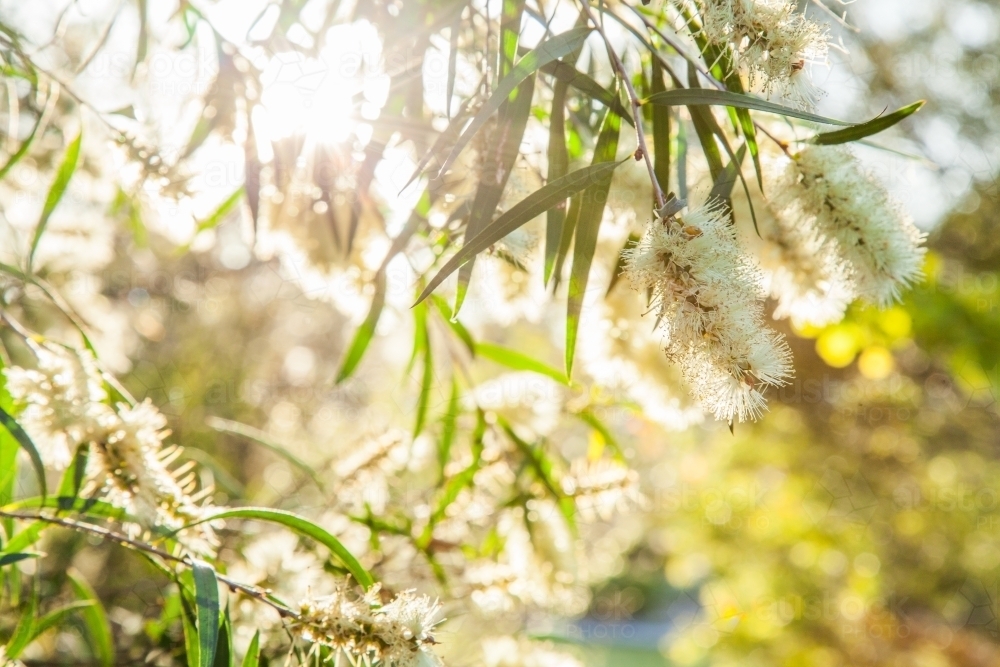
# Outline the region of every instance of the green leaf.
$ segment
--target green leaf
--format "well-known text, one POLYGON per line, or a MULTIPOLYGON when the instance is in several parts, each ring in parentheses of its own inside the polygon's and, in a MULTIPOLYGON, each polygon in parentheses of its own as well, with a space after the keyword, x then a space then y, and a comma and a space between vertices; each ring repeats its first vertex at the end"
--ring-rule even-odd
POLYGON ((808 142, 820 145, 835 145, 860 140, 890 128, 909 116, 917 112, 926 103, 923 99, 897 110, 887 115, 878 117, 867 122, 846 129, 821 133, 811 138, 808 142))
POLYGON ((564 373, 555 368, 515 350, 492 343, 479 341, 476 345, 476 352, 478 356, 488 359, 513 370, 534 372, 551 378, 561 384, 568 385, 569 381, 564 373))
POLYGON ((57 171, 55 180, 49 190, 38 222, 36 226, 28 258, 28 268, 30 272, 36 250, 53 212, 65 193, 68 184, 76 169, 82 142, 82 130, 70 144, 57 171))
POLYGON ((503 0, 501 15, 499 61, 497 72, 498 77, 502 78, 512 69, 517 54, 519 37, 521 30, 521 18, 524 10, 525 0, 503 0))
POLYGON ((228 607, 223 612, 223 620, 221 625, 215 654, 214 667, 234 667, 234 658, 232 646, 232 623, 228 607))
MULTIPOLYGON (((565 365, 567 378, 571 378, 574 353, 583 301, 589 280, 589 274, 596 249, 598 234, 611 184, 611 172, 605 178, 591 184, 582 194, 582 206, 574 237, 573 261, 568 290, 565 365)), ((604 163, 613 164, 616 156, 620 132, 620 118, 608 109, 606 113, 594 152, 593 165, 604 163)))
POLYGON ((476 344, 471 334, 459 320, 453 316, 451 309, 446 300, 437 294, 432 294, 431 298, 443 319, 463 343, 472 355, 475 355, 475 348, 476 344))
POLYGON ((438 177, 444 174, 472 138, 493 114, 497 112, 501 106, 519 84, 544 65, 572 52, 582 45, 591 32, 591 28, 575 28, 544 41, 518 61, 514 68, 500 81, 488 100, 464 130, 439 170, 438 177))
POLYGON ((603 163, 577 170, 539 189, 498 217, 480 233, 463 246, 432 279, 415 302, 419 303, 428 297, 441 282, 472 256, 488 248, 494 243, 549 209, 563 199, 580 191, 593 183, 609 176, 620 163, 603 163))
POLYGON ((325 484, 316 471, 314 467, 293 454, 285 447, 271 439, 269 435, 263 431, 242 423, 212 416, 206 419, 206 425, 218 431, 242 437, 261 446, 284 459, 309 477, 320 490, 325 490, 325 484))
POLYGON ((417 328, 417 336, 422 338, 419 346, 422 352, 423 362, 420 390, 418 397, 417 411, 413 434, 414 439, 422 432, 426 419, 433 376, 433 362, 429 332, 426 322, 427 312, 426 304, 422 304, 414 309, 415 317, 423 321, 423 326, 417 328))
POLYGON ((61 607, 46 614, 40 618, 34 629, 32 639, 33 640, 51 628, 61 624, 71 615, 82 610, 88 609, 94 606, 94 601, 88 600, 79 600, 61 607))
POLYGON ((40 114, 36 120, 30 133, 8 160, 0 169, 0 180, 26 155, 41 124, 44 118, 45 114, 40 114))
POLYGON ((31 524, 27 527, 10 538, 2 553, 14 553, 22 551, 37 542, 41 534, 48 524, 40 521, 31 524))
POLYGON ((14 632, 6 646, 6 656, 10 661, 18 658, 23 650, 27 647, 34 635, 34 629, 37 622, 38 598, 38 583, 33 578, 28 597, 27 609, 22 611, 14 632))
MULTIPOLYGON (((479 182, 466 228, 463 235, 463 241, 472 238, 488 225, 492 219, 520 152, 520 146, 531 110, 535 78, 533 74, 519 85, 508 102, 503 105, 500 112, 500 119, 484 160, 479 182)), ((475 256, 459 270, 454 312, 456 316, 465 298, 474 266, 475 256)))
POLYGON ((357 581, 366 588, 370 588, 374 583, 372 576, 361 565, 353 555, 343 546, 339 540, 327 531, 311 521, 290 512, 268 508, 247 507, 222 510, 198 521, 191 525, 203 522, 229 518, 266 521, 282 525, 305 537, 312 539, 329 549, 341 562, 357 581))
POLYGON ((386 270, 391 260, 404 249, 409 240, 425 220, 424 215, 419 211, 429 209, 430 205, 429 195, 426 191, 406 224, 394 240, 375 277, 375 292, 368 315, 356 333, 343 359, 335 381, 338 384, 349 378, 355 371, 373 337, 385 303, 386 281, 386 270))
POLYGON ((856 124, 810 113, 763 100, 744 93, 709 89, 689 88, 672 90, 657 93, 643 100, 641 104, 652 104, 670 106, 712 105, 757 110, 800 119, 823 124, 843 126, 855 126, 856 124))
MULTIPOLYGON (((659 185, 663 191, 669 190, 671 113, 669 107, 654 104, 652 113, 654 172, 659 185)), ((651 90, 654 95, 660 92, 665 92, 664 74, 658 59, 654 57, 652 61, 652 73, 651 90)))
POLYGON ((242 662, 242 667, 258 667, 259 663, 259 645, 260 633, 257 629, 252 639, 242 662))
POLYGON ((570 202, 559 240, 552 275, 553 293, 558 290, 563 274, 563 267, 570 248, 582 208, 582 192, 577 192, 570 198, 570 202))
POLYGON ((27 508, 54 509, 64 512, 75 512, 89 517, 119 520, 127 519, 128 515, 125 511, 103 500, 95 498, 82 498, 71 495, 59 495, 57 496, 38 496, 17 501, 2 507, 5 511, 14 511, 27 508))
POLYGON ((72 589, 78 599, 93 602, 91 606, 81 611, 81 615, 90 643, 90 649, 96 661, 105 667, 109 667, 114 663, 115 653, 110 625, 104 608, 90 584, 75 569, 71 569, 66 573, 72 589))
MULTIPOLYGON (((548 169, 547 182, 556 181, 567 173, 569 160, 566 142, 565 113, 566 97, 568 84, 560 80, 554 85, 550 119, 548 151, 548 169)), ((545 286, 549 283, 552 273, 566 215, 566 198, 547 211, 543 278, 545 286)))
POLYGON ((445 414, 443 415, 442 422, 441 436, 438 445, 438 464, 442 475, 447 464, 450 459, 450 454, 456 432, 457 419, 459 411, 460 390, 457 379, 453 376, 449 399, 445 414))
POLYGON ((542 72, 554 76, 557 81, 557 85, 562 84, 571 86, 604 106, 609 107, 618 115, 630 125, 634 127, 634 121, 625 105, 608 90, 587 74, 580 71, 575 67, 564 60, 556 60, 540 68, 542 72))
POLYGON ((206 218, 198 222, 195 234, 215 228, 236 206, 240 201, 244 194, 245 190, 243 186, 240 186, 228 197, 206 218))
POLYGON ((214 667, 219 635, 220 606, 218 585, 214 568, 210 565, 194 558, 191 563, 195 587, 197 611, 197 624, 199 655, 199 667, 214 667))
POLYGON ((57 493, 60 498, 77 498, 86 472, 86 468, 89 455, 89 444, 84 444, 78 446, 73 459, 70 465, 64 473, 57 493))
POLYGON ((0 407, 0 422, 17 441, 20 446, 28 453, 36 472, 43 497, 47 495, 44 464, 36 447, 30 438, 13 417, 0 407))
POLYGON ((0 552, 0 567, 4 567, 21 561, 33 558, 38 558, 41 554, 33 552, 15 552, 17 553, 0 552))

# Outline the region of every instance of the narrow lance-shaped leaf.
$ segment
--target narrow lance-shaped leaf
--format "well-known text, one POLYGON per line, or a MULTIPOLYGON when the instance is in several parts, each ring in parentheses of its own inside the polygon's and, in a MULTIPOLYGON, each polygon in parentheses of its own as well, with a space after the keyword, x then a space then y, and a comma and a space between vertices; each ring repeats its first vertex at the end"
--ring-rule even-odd
POLYGON ((425 424, 433 378, 433 360, 428 326, 426 321, 427 315, 427 309, 426 304, 422 304, 415 309, 415 317, 423 318, 423 326, 418 329, 417 335, 422 337, 421 346, 423 361, 420 389, 418 397, 417 411, 413 434, 414 439, 421 433, 425 424))
POLYGON ((430 195, 426 191, 404 227, 394 240, 375 276, 375 293, 366 318, 355 334, 342 361, 335 381, 339 384, 351 376, 356 369, 373 337, 385 303, 387 280, 386 274, 390 261, 405 248, 406 244, 420 226, 426 220, 425 216, 430 207, 430 195))
MULTIPOLYGON (((560 80, 555 83, 553 90, 553 98, 550 117, 548 152, 548 171, 547 182, 553 182, 566 174, 569 160, 566 143, 565 122, 565 108, 568 85, 565 81, 560 80)), ((543 278, 544 284, 548 286, 552 273, 566 215, 566 199, 547 211, 543 278)))
MULTIPOLYGON (((607 177, 589 186, 582 195, 582 206, 574 237, 573 262, 568 290, 565 361, 566 377, 571 378, 573 360, 583 301, 589 279, 589 274, 596 248, 598 234, 611 184, 611 173, 607 177)), ((614 164, 620 133, 620 118, 609 109, 606 113, 594 152, 593 164, 608 163, 614 164)))
POLYGON ((617 98, 613 96, 612 92, 605 88, 589 75, 580 71, 574 66, 568 63, 566 59, 561 59, 552 62, 540 68, 542 72, 553 76, 557 79, 557 83, 565 83, 604 106, 609 107, 630 125, 634 127, 634 121, 625 105, 617 98))
POLYGON ((199 560, 192 560, 192 570, 195 586, 195 600, 197 607, 197 625, 199 652, 199 667, 214 667, 219 635, 220 606, 218 585, 215 572, 211 565, 199 560))
POLYGON ((523 57, 507 75, 500 81, 487 102, 479 111, 462 133, 449 155, 441 166, 438 175, 445 173, 470 140, 507 99, 518 85, 542 66, 570 53, 582 45, 592 30, 588 28, 575 28, 544 41, 523 57))
POLYGON ((926 103, 923 99, 897 110, 887 115, 878 117, 865 123, 841 130, 821 133, 808 140, 812 143, 822 145, 835 145, 860 140, 881 132, 893 126, 918 111, 926 103))
MULTIPOLYGON (((671 114, 670 108, 654 104, 652 112, 654 167, 654 173, 660 187, 664 191, 669 191, 671 114)), ((652 78, 650 87, 653 94, 665 91, 664 74, 658 59, 654 57, 652 61, 652 78)))
MULTIPOLYGON (((502 106, 498 125, 494 134, 494 140, 488 147, 468 222, 464 234, 466 240, 473 237, 489 224, 498 205, 517 159, 530 112, 534 86, 534 73, 517 87, 506 104, 502 106)), ((474 257, 460 269, 454 309, 455 316, 459 312, 467 292, 474 266, 474 257)))
POLYGON ((67 574, 70 585, 76 597, 80 600, 91 601, 92 605, 79 611, 84 624, 90 650, 97 663, 105 667, 109 667, 114 663, 115 653, 110 624, 104 607, 91 586, 77 571, 70 569, 67 574))
POLYGON ((374 579, 339 540, 327 531, 311 521, 290 512, 267 508, 248 507, 223 510, 206 517, 194 523, 230 518, 266 521, 282 525, 325 546, 344 566, 364 588, 370 588, 374 583, 374 579))
POLYGON ((36 251, 52 214, 64 195, 67 187, 76 169, 80 152, 82 140, 82 130, 70 144, 57 171, 55 179, 47 194, 39 221, 36 226, 28 258, 28 269, 30 273, 36 251))
POLYGON ((817 123, 850 127, 858 124, 818 115, 759 99, 747 94, 700 88, 694 89, 690 88, 665 91, 652 95, 641 102, 645 104, 673 106, 710 105, 750 109, 788 116, 817 123))
POLYGON ((39 483, 43 497, 47 495, 44 464, 36 447, 28 435, 21 427, 13 417, 2 408, 0 408, 0 422, 28 454, 34 467, 39 483))
POLYGON ((40 618, 34 629, 32 639, 33 640, 51 628, 61 625, 72 615, 94 606, 95 602, 88 600, 79 600, 58 608, 46 614, 40 618))
POLYGON ((563 268, 571 246, 577 223, 579 219, 582 206, 582 192, 578 192, 571 197, 569 206, 560 236, 553 269, 552 278, 553 293, 557 291, 562 280, 563 268))
POLYGON ((256 630, 242 661, 242 667, 258 667, 259 663, 259 649, 260 631, 256 630))
POLYGON ((589 185, 606 177, 621 163, 602 163, 575 171, 543 187, 526 197, 500 216, 467 243, 447 262, 429 282, 415 303, 419 303, 428 297, 446 278, 471 257, 485 250, 502 238, 546 211, 560 201, 581 191, 589 185))
POLYGON ((34 634, 34 630, 37 622, 38 600, 38 581, 33 578, 29 593, 27 608, 21 612, 13 634, 7 643, 5 651, 7 659, 13 660, 19 657, 21 653, 29 644, 34 634))
POLYGON ((567 378, 561 371, 518 351, 488 342, 480 342, 475 345, 478 356, 488 359, 513 370, 534 372, 548 377, 562 384, 569 384, 567 378))

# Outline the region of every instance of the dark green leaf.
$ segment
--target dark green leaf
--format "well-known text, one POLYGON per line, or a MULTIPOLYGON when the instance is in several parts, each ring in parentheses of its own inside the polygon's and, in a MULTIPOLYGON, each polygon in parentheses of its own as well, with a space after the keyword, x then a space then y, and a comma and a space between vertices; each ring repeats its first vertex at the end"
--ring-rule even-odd
POLYGON ((888 129, 919 110, 925 103, 924 99, 903 107, 887 115, 878 117, 870 121, 845 129, 817 134, 808 141, 812 143, 822 145, 835 145, 860 140, 888 129))
POLYGON ((70 180, 76 169, 82 142, 82 130, 70 144, 57 171, 55 180, 49 190, 38 222, 36 226, 28 258, 28 268, 30 272, 36 250, 52 214, 62 198, 70 180))
POLYGON ((426 418, 433 378, 433 359, 428 328, 426 323, 427 311, 426 304, 421 304, 414 309, 415 317, 423 320, 423 327, 418 327, 417 336, 422 337, 420 348, 422 352, 423 362, 421 377, 420 391, 418 396, 417 411, 413 434, 414 439, 422 432, 426 418))
POLYGON ((0 552, 0 567, 4 567, 21 561, 33 558, 38 558, 41 554, 33 552, 16 552, 14 553, 0 552))
POLYGON ((818 123, 842 126, 854 126, 855 124, 810 113, 763 100, 744 93, 707 89, 689 89, 668 90, 652 95, 641 102, 645 104, 653 104, 671 106, 712 105, 757 110, 793 117, 818 123))
POLYGON ((546 211, 561 200, 582 190, 591 184, 609 176, 620 163, 597 164, 575 171, 551 183, 547 184, 512 207, 487 226, 482 232, 473 238, 456 253, 434 277, 418 298, 417 303, 422 301, 456 269, 472 256, 484 250, 518 228, 546 211))
POLYGON ((232 643, 232 622, 230 616, 228 606, 223 614, 223 620, 220 628, 214 663, 214 667, 234 667, 234 657, 232 643))
POLYGON ((267 508, 246 507, 223 510, 200 520, 198 523, 220 519, 234 518, 239 519, 266 521, 282 525, 301 535, 314 540, 330 550, 362 586, 369 588, 375 583, 371 576, 337 538, 313 522, 290 512, 267 508))
POLYGON ((630 125, 634 126, 634 121, 625 105, 608 90, 587 74, 583 73, 564 60, 556 60, 540 68, 542 72, 554 76, 557 80, 557 85, 560 83, 569 85, 606 107, 609 107, 630 125))
POLYGON ((449 326, 464 344, 471 354, 475 355, 475 350, 476 344, 472 336, 466 328, 453 315, 449 305, 445 299, 436 294, 432 294, 431 298, 442 317, 449 326))
POLYGON ((200 667, 214 667, 219 634, 220 605, 218 585, 214 568, 210 565, 195 558, 192 562, 192 571, 195 585, 197 612, 197 625, 200 667))
MULTIPOLYGON (((548 173, 546 181, 550 183, 562 177, 567 173, 569 158, 566 144, 565 115, 566 96, 568 84, 561 80, 555 83, 550 118, 548 152, 548 173)), ((566 198, 547 211, 543 278, 544 284, 548 286, 552 273, 566 215, 566 198)))
MULTIPOLYGON (((654 104, 652 111, 654 173, 661 189, 665 191, 669 191, 671 114, 670 108, 654 104)), ((658 59, 654 57, 652 61, 652 74, 651 89, 653 94, 665 92, 664 75, 658 59)))
MULTIPOLYGON (((573 261, 568 290, 565 365, 567 379, 571 377, 574 353, 583 301, 589 280, 589 274, 596 248, 598 234, 611 184, 611 172, 605 178, 590 185, 582 194, 582 206, 574 237, 573 261)), ((605 116, 594 153, 592 164, 597 165, 602 163, 615 164, 620 130, 620 118, 608 109, 605 116)))

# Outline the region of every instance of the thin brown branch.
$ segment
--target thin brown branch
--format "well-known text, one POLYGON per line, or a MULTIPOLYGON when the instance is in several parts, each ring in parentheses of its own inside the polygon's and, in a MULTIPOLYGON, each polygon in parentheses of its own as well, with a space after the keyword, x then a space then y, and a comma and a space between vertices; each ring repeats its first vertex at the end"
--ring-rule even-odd
POLYGON ((596 19, 589 4, 589 0, 581 0, 581 5, 588 18, 595 26, 605 43, 609 56, 616 71, 624 83, 631 104, 638 147, 637 151, 645 161, 652 186, 657 209, 661 209, 665 204, 665 195, 656 177, 651 155, 646 140, 642 122, 641 103, 632 84, 629 76, 622 61, 612 46, 604 30, 603 24, 596 19))
MULTIPOLYGON (((83 532, 117 543, 122 546, 154 556, 164 561, 171 562, 191 568, 195 564, 190 556, 178 556, 147 543, 136 540, 116 531, 72 519, 56 517, 38 513, 14 512, 0 510, 0 517, 29 521, 40 521, 72 530, 83 532)), ((215 572, 216 579, 234 592, 240 592, 275 609, 283 618, 300 619, 298 613, 272 599, 266 591, 256 586, 239 582, 217 572, 215 572)))

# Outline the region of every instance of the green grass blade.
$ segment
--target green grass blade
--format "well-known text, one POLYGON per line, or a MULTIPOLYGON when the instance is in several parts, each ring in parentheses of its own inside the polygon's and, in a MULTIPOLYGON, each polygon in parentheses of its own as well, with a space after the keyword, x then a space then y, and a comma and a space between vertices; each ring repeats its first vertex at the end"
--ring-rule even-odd
MULTIPOLYGON (((659 185, 664 192, 669 191, 671 113, 670 108, 654 104, 652 112, 654 173, 659 185)), ((652 62, 652 71, 651 90, 652 94, 666 91, 664 80, 664 74, 657 58, 653 57, 652 62)))
POLYGON ((38 581, 33 578, 28 597, 27 609, 23 611, 5 650, 7 659, 13 660, 19 657, 21 653, 30 643, 38 620, 37 616, 38 606, 38 581))
POLYGON ((31 639, 32 641, 49 629, 65 622, 67 618, 77 612, 94 606, 94 601, 88 600, 78 600, 50 612, 41 617, 35 627, 31 639))

